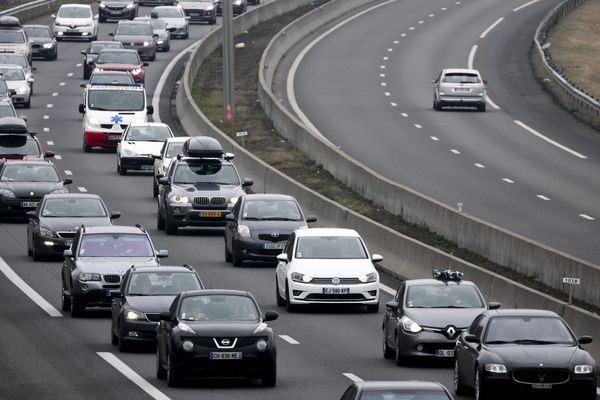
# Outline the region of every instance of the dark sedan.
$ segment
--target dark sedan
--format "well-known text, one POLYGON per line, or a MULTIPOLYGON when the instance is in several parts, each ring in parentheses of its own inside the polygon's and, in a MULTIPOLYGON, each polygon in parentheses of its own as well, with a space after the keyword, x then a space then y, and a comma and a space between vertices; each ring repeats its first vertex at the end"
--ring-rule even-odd
POLYGON ((68 178, 61 180, 56 168, 52 163, 45 161, 21 161, 7 160, 2 166, 0 170, 0 218, 9 217, 23 217, 27 211, 31 211, 35 209, 44 195, 52 193, 67 193, 68 191, 64 186, 71 184, 72 180, 68 178))
POLYGON ((591 343, 592 337, 586 336, 577 339, 566 322, 554 312, 543 310, 507 310, 485 311, 475 319, 469 329, 460 336, 456 344, 455 355, 455 391, 459 396, 473 390, 477 400, 491 399, 518 395, 518 399, 543 398, 590 400, 596 400, 596 363, 589 353, 581 348, 581 345, 591 343))
POLYGON ((225 230, 225 262, 233 262, 234 266, 242 266, 243 261, 263 261, 277 263, 276 256, 282 252, 291 233, 296 229, 306 227, 308 222, 315 222, 317 217, 311 216, 305 217, 298 203, 293 196, 275 194, 248 194, 240 198, 230 214, 226 216, 227 224, 225 230))
POLYGON ((45 25, 24 25, 23 27, 31 44, 32 52, 32 56, 44 58, 52 60, 56 60, 58 55, 58 48, 56 40, 53 36, 52 32, 49 26, 45 25))
POLYGON ((380 400, 388 399, 393 400, 397 399, 424 400, 453 400, 452 396, 444 386, 436 382, 418 381, 366 381, 364 382, 355 382, 349 386, 342 396, 340 400, 380 400))
POLYGON ((121 42, 126 49, 132 49, 137 51, 142 59, 148 59, 152 61, 156 59, 156 39, 159 37, 154 32, 152 25, 148 22, 142 21, 120 21, 117 26, 114 33, 109 33, 109 36, 112 36, 115 41, 121 42))
POLYGON ((87 193, 66 193, 64 194, 49 194, 43 197, 40 204, 35 211, 29 211, 26 215, 30 218, 27 230, 27 252, 36 262, 45 256, 54 256, 63 257, 63 252, 70 247, 77 230, 81 225, 90 226, 104 226, 112 224, 112 220, 120 217, 120 213, 116 212, 109 213, 103 201, 98 195, 87 193))
POLYGON ((169 310, 160 314, 160 322, 157 335, 157 378, 166 379, 169 386, 178 386, 183 378, 226 376, 244 377, 261 379, 263 386, 271 387, 276 385, 276 346, 273 331, 264 322, 274 320, 279 316, 275 311, 267 311, 263 316, 253 296, 247 292, 231 290, 204 290, 180 293, 175 299, 169 310))
POLYGON ((84 57, 83 64, 83 79, 89 79, 91 74, 94 69, 95 60, 96 61, 101 50, 106 49, 123 49, 123 46, 121 42, 109 41, 92 41, 86 50, 82 50, 81 53, 84 57))
POLYGON ((119 290, 112 291, 114 299, 111 306, 112 315, 111 334, 111 343, 118 346, 120 351, 128 351, 131 344, 148 342, 155 343, 160 313, 168 310, 176 295, 184 291, 204 289, 200 278, 190 265, 183 266, 132 267, 125 273, 119 290))

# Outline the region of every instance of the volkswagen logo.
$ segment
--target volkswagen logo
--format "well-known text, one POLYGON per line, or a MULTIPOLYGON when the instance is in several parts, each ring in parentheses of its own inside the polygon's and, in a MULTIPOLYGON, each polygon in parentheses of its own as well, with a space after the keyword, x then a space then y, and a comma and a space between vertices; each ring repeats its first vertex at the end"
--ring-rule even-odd
POLYGON ((36 194, 32 191, 29 192, 30 196, 34 196, 36 194))
POLYGON ((456 333, 456 329, 452 326, 451 326, 447 328, 446 332, 448 337, 453 337, 456 333))
POLYGON ((271 235, 271 237, 276 238, 280 236, 281 235, 277 232, 272 232, 271 235))
POLYGON ((230 340, 225 338, 226 339, 222 339, 221 341, 221 345, 226 346, 228 346, 230 344, 230 340))
POLYGON ((340 278, 336 277, 335 277, 331 279, 332 284, 334 285, 338 285, 340 282, 340 278))

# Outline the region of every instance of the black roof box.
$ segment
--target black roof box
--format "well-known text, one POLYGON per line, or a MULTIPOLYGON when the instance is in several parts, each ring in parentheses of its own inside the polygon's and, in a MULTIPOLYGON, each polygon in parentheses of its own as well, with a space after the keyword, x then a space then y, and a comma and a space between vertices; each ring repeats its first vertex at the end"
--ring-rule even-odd
POLYGON ((24 134, 28 133, 28 131, 26 123, 23 119, 15 117, 2 117, 0 120, 0 133, 17 134, 24 134))
POLYGON ((223 158, 223 150, 221 144, 214 138, 206 136, 190 137, 184 144, 182 150, 183 155, 187 157, 212 158, 223 158))

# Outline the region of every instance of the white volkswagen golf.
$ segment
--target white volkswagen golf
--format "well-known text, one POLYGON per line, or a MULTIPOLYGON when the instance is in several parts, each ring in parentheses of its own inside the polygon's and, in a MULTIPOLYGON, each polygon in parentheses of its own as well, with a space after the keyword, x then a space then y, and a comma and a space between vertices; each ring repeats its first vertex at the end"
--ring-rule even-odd
POLYGON ((283 252, 277 256, 278 263, 276 271, 276 287, 277 305, 286 307, 288 311, 294 311, 297 306, 303 304, 353 304, 366 305, 367 312, 379 312, 379 276, 373 264, 383 260, 382 256, 375 253, 370 257, 365 244, 356 230, 335 228, 315 228, 313 229, 298 229, 292 233, 283 252))

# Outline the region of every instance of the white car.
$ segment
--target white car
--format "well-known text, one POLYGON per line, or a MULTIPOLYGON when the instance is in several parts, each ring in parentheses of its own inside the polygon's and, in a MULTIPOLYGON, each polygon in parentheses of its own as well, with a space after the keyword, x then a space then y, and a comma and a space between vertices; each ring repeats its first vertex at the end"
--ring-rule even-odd
POLYGON ((52 25, 52 31, 57 40, 62 40, 63 38, 84 39, 91 41, 96 40, 98 31, 98 16, 94 15, 90 5, 78 4, 65 4, 61 5, 56 15, 52 15, 54 22, 52 25))
POLYGON ((383 260, 382 256, 374 253, 370 258, 365 244, 356 230, 336 228, 314 228, 312 229, 298 229, 292 233, 283 252, 277 256, 278 264, 276 270, 276 289, 277 305, 286 307, 288 311, 294 311, 297 306, 303 304, 353 304, 366 305, 367 311, 375 313, 379 311, 379 275, 373 264, 383 260))
POLYGON ((155 159, 154 164, 153 197, 157 198, 159 189, 158 181, 159 177, 165 176, 173 158, 182 153, 183 144, 190 138, 186 136, 187 137, 173 137, 166 140, 161 148, 159 153, 152 155, 155 159))
POLYGON ((126 175, 128 170, 152 171, 154 167, 154 159, 153 155, 158 153, 166 140, 173 137, 174 135, 169 126, 163 123, 150 122, 144 123, 131 123, 123 134, 120 141, 117 146, 117 171, 122 175, 126 175))
POLYGON ((2 75, 11 94, 11 98, 14 105, 22 105, 26 108, 30 108, 31 104, 31 85, 34 81, 33 78, 27 78, 24 70, 21 66, 15 65, 0 65, 0 74, 2 75))
POLYGON ((153 9, 150 15, 152 19, 159 18, 164 20, 168 29, 174 28, 174 30, 170 32, 171 37, 177 37, 185 39, 189 38, 189 17, 187 17, 182 8, 177 6, 158 6, 153 9))

